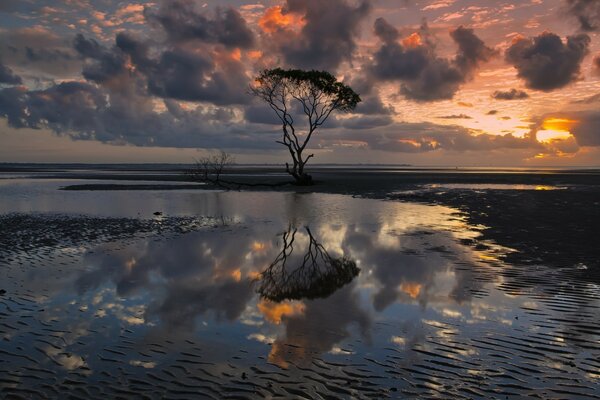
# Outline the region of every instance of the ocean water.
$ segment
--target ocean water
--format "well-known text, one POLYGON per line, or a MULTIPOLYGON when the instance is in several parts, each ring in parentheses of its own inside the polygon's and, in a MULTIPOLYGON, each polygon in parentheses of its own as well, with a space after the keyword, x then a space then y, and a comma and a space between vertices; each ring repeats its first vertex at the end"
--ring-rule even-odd
POLYGON ((61 178, 47 179, 13 176, 0 182, 0 306, 0 389, 3 396, 61 397, 67 392, 73 397, 216 398, 398 398, 411 396, 471 398, 539 397, 544 398, 595 398, 600 388, 600 287, 592 283, 570 279, 569 272, 585 266, 559 271, 544 265, 513 265, 505 257, 515 251, 483 238, 484 226, 470 225, 463 212, 450 207, 352 197, 341 194, 186 190, 176 191, 60 191, 61 186, 95 182, 61 178))

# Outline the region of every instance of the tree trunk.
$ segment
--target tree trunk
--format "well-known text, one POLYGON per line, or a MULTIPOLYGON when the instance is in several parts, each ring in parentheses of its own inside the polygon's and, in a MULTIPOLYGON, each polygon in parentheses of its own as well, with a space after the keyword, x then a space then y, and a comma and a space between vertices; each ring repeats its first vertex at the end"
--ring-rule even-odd
POLYGON ((314 184, 312 176, 304 172, 304 167, 308 159, 302 159, 302 151, 296 151, 296 155, 293 159, 293 166, 291 170, 288 165, 290 164, 286 163, 286 170, 289 174, 293 176, 295 180, 295 184, 301 186, 309 186, 314 184))

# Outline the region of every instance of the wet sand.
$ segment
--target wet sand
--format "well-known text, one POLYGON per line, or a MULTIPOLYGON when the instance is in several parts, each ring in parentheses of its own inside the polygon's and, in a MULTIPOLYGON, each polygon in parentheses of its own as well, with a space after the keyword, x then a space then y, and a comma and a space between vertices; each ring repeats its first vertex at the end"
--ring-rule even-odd
MULTIPOLYGON (((106 217, 44 213, 10 213, 0 216, 0 338, 0 392, 4 398, 57 398, 68 392, 72 398, 123 397, 162 398, 428 398, 600 398, 600 289, 598 252, 600 183, 595 172, 521 174, 409 172, 380 177, 380 173, 324 171, 315 174, 321 185, 297 189, 302 194, 274 193, 217 193, 217 204, 238 204, 244 200, 263 205, 276 199, 268 208, 245 221, 221 206, 197 216, 174 216, 157 207, 157 215, 147 212, 135 217, 106 217), (311 229, 332 255, 343 254, 360 260, 360 275, 325 298, 275 303, 255 297, 255 266, 268 265, 280 251, 281 233, 292 220, 300 226, 326 224, 311 229), (386 201, 351 199, 349 195, 386 201), (521 185, 516 190, 494 185, 521 185)), ((111 185, 104 190, 163 190, 164 183, 111 185)), ((262 177, 237 175, 251 183, 262 177)), ((78 189, 101 190, 80 182, 78 189)), ((300 231, 298 249, 307 237, 300 231)))

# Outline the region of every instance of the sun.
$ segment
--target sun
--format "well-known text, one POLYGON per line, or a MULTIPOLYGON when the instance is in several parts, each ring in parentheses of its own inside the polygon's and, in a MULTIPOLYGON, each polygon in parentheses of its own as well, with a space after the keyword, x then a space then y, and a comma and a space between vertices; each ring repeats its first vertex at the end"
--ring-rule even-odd
POLYGON ((564 140, 572 138, 571 130, 578 121, 565 118, 548 118, 543 121, 542 128, 536 132, 536 137, 538 142, 545 143, 560 140, 564 140))

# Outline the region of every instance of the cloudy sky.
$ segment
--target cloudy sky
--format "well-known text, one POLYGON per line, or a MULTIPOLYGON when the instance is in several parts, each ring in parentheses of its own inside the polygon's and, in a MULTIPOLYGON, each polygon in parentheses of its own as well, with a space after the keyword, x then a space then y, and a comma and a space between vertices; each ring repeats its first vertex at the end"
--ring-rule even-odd
POLYGON ((600 165, 600 0, 306 0, 224 1, 184 0, 126 1, 104 0, 1 0, 0 11, 0 162, 190 162, 210 150, 223 149, 234 154, 239 162, 284 162, 287 149, 275 143, 281 129, 271 111, 248 94, 248 87, 259 70, 277 67, 328 70, 355 89, 364 100, 353 113, 333 116, 311 142, 316 162, 353 163, 408 163, 416 165, 512 166, 600 165))

